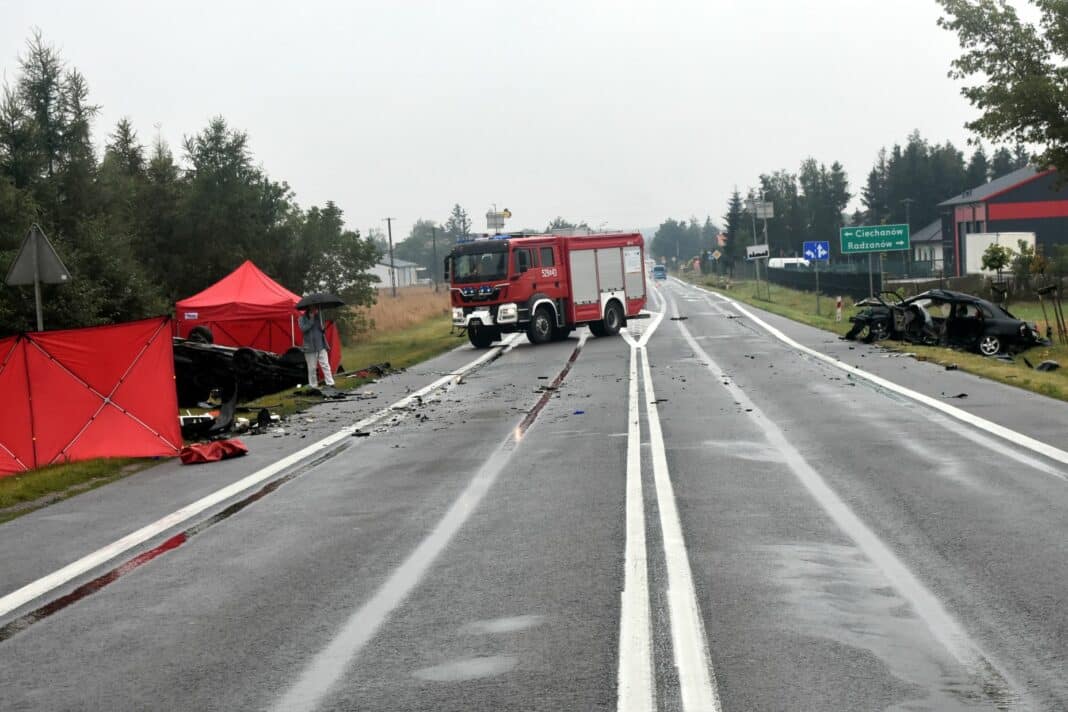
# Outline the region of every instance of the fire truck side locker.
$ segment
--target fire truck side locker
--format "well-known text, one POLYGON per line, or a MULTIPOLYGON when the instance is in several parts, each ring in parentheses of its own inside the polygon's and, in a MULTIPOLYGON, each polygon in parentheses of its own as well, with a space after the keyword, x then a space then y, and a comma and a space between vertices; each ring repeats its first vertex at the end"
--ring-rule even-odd
POLYGON ((567 321, 572 324, 601 320, 609 301, 615 299, 621 304, 625 317, 635 317, 644 305, 646 294, 643 253, 642 245, 600 247, 596 237, 567 241, 569 255, 568 266, 572 299, 567 321))

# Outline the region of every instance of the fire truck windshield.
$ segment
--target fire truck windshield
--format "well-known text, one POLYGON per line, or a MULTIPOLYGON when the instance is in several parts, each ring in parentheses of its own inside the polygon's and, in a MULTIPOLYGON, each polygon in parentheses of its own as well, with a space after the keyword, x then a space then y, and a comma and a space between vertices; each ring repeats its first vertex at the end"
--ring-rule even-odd
POLYGON ((477 253, 459 254, 453 254, 453 283, 466 283, 479 282, 503 279, 507 277, 508 253, 503 251, 477 253))

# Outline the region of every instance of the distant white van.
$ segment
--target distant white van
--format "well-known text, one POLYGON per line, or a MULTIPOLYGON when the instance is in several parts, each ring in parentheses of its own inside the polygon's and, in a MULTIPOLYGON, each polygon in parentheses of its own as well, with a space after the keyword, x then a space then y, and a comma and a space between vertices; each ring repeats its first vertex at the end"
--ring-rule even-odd
POLYGON ((810 264, 809 260, 798 257, 793 257, 789 258, 770 258, 768 261, 768 268, 784 268, 789 266, 794 267, 808 267, 810 264))

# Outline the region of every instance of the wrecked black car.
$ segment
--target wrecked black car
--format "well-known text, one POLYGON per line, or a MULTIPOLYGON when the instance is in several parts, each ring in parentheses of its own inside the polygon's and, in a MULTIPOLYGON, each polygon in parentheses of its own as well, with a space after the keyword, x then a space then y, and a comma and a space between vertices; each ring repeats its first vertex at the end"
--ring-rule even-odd
POLYGON ((977 351, 987 357, 1003 352, 1017 352, 1048 343, 1039 333, 1035 324, 1018 319, 1001 306, 971 295, 935 288, 904 300, 897 292, 885 291, 856 303, 862 311, 849 318, 853 325, 844 338, 870 343, 882 339, 899 339, 919 344, 947 346, 977 351))
POLYGON ((179 407, 194 407, 208 399, 213 391, 217 391, 223 403, 251 399, 290 388, 305 382, 307 374, 303 353, 295 347, 280 355, 245 347, 237 348, 216 345, 205 339, 188 339, 174 338, 173 342, 177 396, 179 407))

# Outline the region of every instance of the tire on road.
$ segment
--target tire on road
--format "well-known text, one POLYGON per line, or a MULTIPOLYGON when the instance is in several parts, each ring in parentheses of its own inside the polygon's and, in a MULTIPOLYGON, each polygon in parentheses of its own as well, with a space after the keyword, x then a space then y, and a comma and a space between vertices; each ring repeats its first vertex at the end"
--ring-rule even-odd
MULTIPOLYGON (((622 308, 618 301, 610 301, 606 307, 604 315, 604 319, 600 322, 600 333, 594 330, 595 336, 613 336, 617 334, 624 325, 625 320, 622 308)), ((593 329, 591 324, 591 331, 593 329)))
POLYGON ((470 324, 467 328, 467 333, 470 343, 476 348, 482 349, 489 348, 493 342, 501 339, 501 333, 499 329, 492 327, 483 326, 482 324, 470 324))
POLYGON ((540 344, 549 342, 553 338, 554 328, 554 319, 551 311, 547 307, 543 306, 536 309, 527 328, 527 338, 533 344, 540 344))

